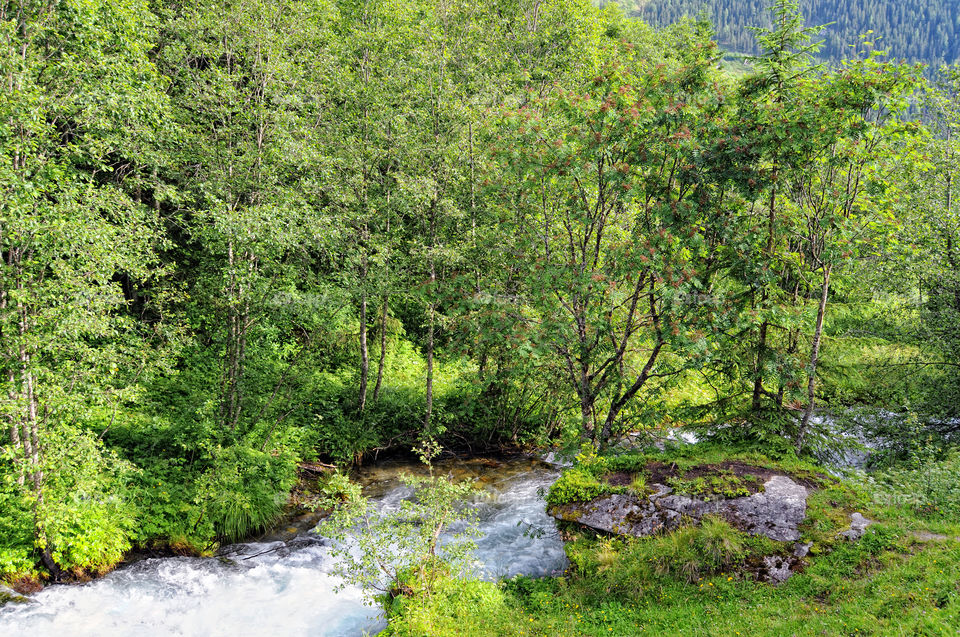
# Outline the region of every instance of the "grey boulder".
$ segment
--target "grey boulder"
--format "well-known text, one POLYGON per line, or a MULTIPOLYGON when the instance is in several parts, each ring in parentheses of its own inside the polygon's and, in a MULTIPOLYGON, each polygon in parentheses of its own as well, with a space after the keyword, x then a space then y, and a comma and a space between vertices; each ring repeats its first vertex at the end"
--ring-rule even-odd
POLYGON ((19 594, 15 591, 5 586, 0 585, 0 608, 9 603, 26 603, 30 602, 30 599, 19 594))
POLYGON ((864 534, 867 527, 874 523, 873 521, 865 518, 861 513, 857 512, 850 515, 851 525, 848 530, 840 532, 839 536, 843 537, 851 541, 859 540, 864 534))
POLYGON ((659 484, 652 485, 658 491, 644 499, 628 494, 615 494, 601 497, 585 503, 574 503, 551 508, 550 512, 556 518, 575 522, 599 531, 630 536, 645 536, 677 528, 685 517, 697 523, 706 515, 716 515, 725 519, 734 526, 752 535, 762 535, 777 541, 796 541, 801 537, 798 527, 805 518, 807 489, 786 476, 776 475, 767 480, 763 491, 749 496, 711 501, 672 493, 670 488, 659 484))

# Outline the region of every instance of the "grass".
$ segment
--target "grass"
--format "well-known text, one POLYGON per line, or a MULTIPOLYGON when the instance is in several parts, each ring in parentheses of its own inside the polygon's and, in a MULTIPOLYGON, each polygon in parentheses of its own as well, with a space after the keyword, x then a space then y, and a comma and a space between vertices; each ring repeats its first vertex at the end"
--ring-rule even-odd
MULTIPOLYGON (((605 588, 611 578, 589 573, 539 580, 521 578, 499 584, 469 582, 470 595, 463 595, 461 583, 449 581, 441 593, 408 605, 404 613, 392 617, 391 630, 394 635, 619 635, 955 635, 960 627, 960 542, 905 543, 887 547, 884 542, 867 542, 839 547, 829 560, 821 560, 780 587, 747 580, 734 572, 723 572, 689 582, 667 576, 646 580, 642 591, 631 592, 605 588)), ((597 546, 598 569, 636 575, 638 567, 621 551, 612 551, 609 546, 597 546)))

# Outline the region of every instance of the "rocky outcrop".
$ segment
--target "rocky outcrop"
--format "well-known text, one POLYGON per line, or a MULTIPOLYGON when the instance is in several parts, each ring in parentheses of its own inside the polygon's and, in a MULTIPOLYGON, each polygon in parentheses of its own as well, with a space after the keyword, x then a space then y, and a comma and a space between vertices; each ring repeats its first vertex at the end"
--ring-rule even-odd
POLYGON ((777 555, 763 557, 762 580, 773 584, 779 584, 784 582, 792 576, 794 568, 798 562, 798 559, 792 556, 785 557, 777 555))
POLYGON ((777 541, 796 541, 801 537, 798 527, 805 518, 807 489, 786 475, 774 475, 767 480, 762 491, 748 496, 710 501, 687 495, 674 494, 670 488, 661 484, 653 484, 654 493, 644 498, 629 494, 615 494, 601 497, 585 503, 573 503, 551 508, 551 514, 560 519, 575 522, 599 531, 639 537, 677 528, 685 518, 695 522, 710 514, 721 517, 737 528, 752 535, 762 535, 777 541))

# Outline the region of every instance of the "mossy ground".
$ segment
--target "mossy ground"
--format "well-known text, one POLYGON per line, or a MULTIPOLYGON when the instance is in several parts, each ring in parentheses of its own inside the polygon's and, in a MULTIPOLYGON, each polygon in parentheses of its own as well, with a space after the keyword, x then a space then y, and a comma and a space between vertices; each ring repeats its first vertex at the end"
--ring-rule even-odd
MULTIPOLYGON (((913 538, 910 530, 886 521, 871 528, 861 543, 834 543, 828 555, 814 555, 808 568, 777 588, 736 572, 722 571, 690 581, 674 574, 657 575, 656 566, 635 546, 648 540, 632 540, 617 546, 604 540, 580 541, 581 564, 565 576, 538 580, 520 578, 500 583, 448 581, 431 597, 407 603, 403 611, 392 616, 391 630, 394 635, 620 635, 955 635, 960 627, 960 541, 921 542, 913 538)), ((960 525, 954 524, 951 531, 960 535, 960 525)))
POLYGON ((637 452, 609 456, 581 455, 577 464, 565 471, 552 487, 547 497, 548 505, 555 506, 577 502, 586 502, 597 497, 613 493, 633 493, 642 497, 648 487, 655 483, 666 484, 678 493, 710 499, 743 497, 763 490, 763 483, 772 475, 786 475, 813 489, 833 485, 837 482, 814 464, 790 457, 776 460, 757 452, 747 451, 731 452, 718 446, 702 444, 667 451, 637 452))

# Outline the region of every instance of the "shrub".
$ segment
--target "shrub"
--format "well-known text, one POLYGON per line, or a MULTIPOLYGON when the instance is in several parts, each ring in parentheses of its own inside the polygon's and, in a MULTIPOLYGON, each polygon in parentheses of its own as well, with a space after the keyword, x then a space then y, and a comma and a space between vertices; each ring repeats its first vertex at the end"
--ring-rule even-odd
POLYGON ((290 490, 296 479, 296 462, 294 457, 287 453, 271 454, 240 445, 215 450, 212 465, 199 480, 197 497, 203 504, 205 513, 211 520, 218 538, 230 541, 241 539, 255 531, 262 530, 277 520, 282 513, 290 490))
POLYGON ((31 572, 34 566, 32 516, 29 503, 22 495, 16 492, 14 477, 7 467, 0 465, 0 578, 6 575, 16 575, 31 572))
POLYGON ((396 598, 391 605, 388 613, 390 624, 386 634, 401 637, 421 637, 425 635, 472 635, 511 634, 513 616, 505 603, 505 595, 497 583, 444 577, 437 580, 430 595, 413 598, 404 597, 396 598), (484 618, 478 623, 477 618, 484 618))
POLYGON ((917 468, 891 468, 863 479, 867 487, 873 494, 875 501, 880 504, 892 506, 906 506, 923 517, 942 519, 957 519, 960 515, 960 453, 955 453, 944 460, 934 460, 930 459, 920 462, 917 468))
POLYGON ((549 505, 556 506, 574 502, 585 502, 609 492, 611 487, 604 484, 590 471, 578 467, 565 471, 561 476, 551 487, 546 499, 549 505))
POLYGON ((135 472, 134 467, 103 447, 102 443, 90 432, 67 426, 60 426, 50 436, 45 449, 46 461, 58 470, 48 471, 44 487, 44 504, 40 511, 54 560, 63 570, 102 572, 115 566, 131 547, 138 510, 136 503, 131 497, 130 483, 135 472))
MULTIPOLYGON (((339 541, 331 551, 336 558, 332 573, 342 578, 344 585, 356 585, 368 591, 379 591, 393 598, 402 595, 429 594, 438 578, 460 571, 465 572, 475 545, 470 538, 476 535, 476 513, 464 505, 475 488, 468 482, 456 483, 444 477, 431 476, 424 477, 401 475, 400 480, 414 491, 412 498, 403 500, 396 510, 379 510, 362 496, 346 501, 319 528, 323 534, 339 541), (441 540, 441 535, 455 524, 462 524, 458 532, 441 540)), ((420 453, 426 463, 435 455, 438 448, 429 442, 420 453)))
POLYGON ((197 481, 203 475, 201 470, 182 459, 156 458, 141 471, 137 485, 137 498, 141 513, 135 541, 144 546, 166 546, 189 553, 201 553, 215 544, 216 534, 212 519, 206 515, 204 504, 197 497, 197 481))

